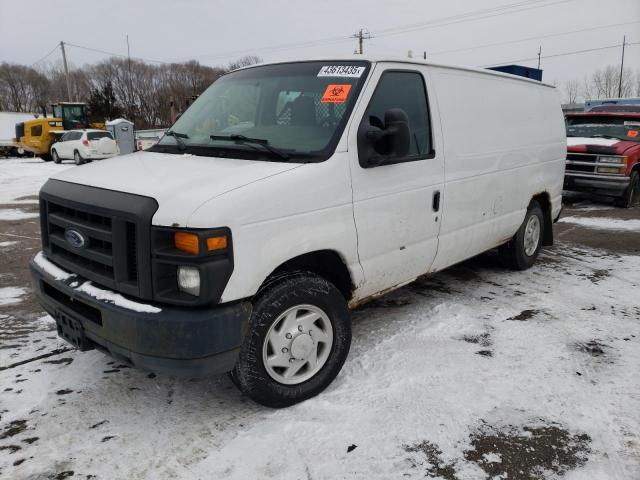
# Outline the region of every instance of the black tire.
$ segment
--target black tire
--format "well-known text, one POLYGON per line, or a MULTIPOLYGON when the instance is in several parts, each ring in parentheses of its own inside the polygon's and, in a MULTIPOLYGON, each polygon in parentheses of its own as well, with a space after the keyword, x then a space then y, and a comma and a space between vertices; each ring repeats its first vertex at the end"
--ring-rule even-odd
POLYGON ((499 252, 502 263, 509 268, 516 270, 525 270, 531 267, 535 262, 538 256, 542 246, 544 235, 544 216, 541 207, 536 201, 532 201, 528 209, 523 222, 516 234, 507 244, 503 245, 499 248, 499 252), (529 254, 526 253, 525 240, 525 232, 530 220, 533 216, 537 217, 539 228, 539 236, 535 250, 529 254))
POLYGON ((335 286, 323 278, 309 272, 294 272, 279 277, 269 283, 259 291, 254 300, 249 329, 242 346, 238 361, 231 375, 233 381, 243 393, 258 403, 268 407, 277 408, 286 407, 310 398, 320 393, 330 384, 340 371, 348 355, 351 341, 351 319, 346 300, 335 286), (265 339, 272 325, 282 313, 298 305, 312 305, 325 312, 330 321, 333 333, 333 340, 330 352, 324 364, 315 375, 303 382, 291 385, 281 383, 272 378, 265 367, 262 353, 265 339))
POLYGON ((51 156, 54 163, 59 164, 61 163, 61 160, 56 150, 52 150, 51 152, 51 156))
POLYGON ((616 206, 624 208, 630 208, 637 204, 640 200, 640 175, 637 169, 631 173, 629 185, 622 196, 615 199, 616 206))
POLYGON ((41 154, 40 157, 43 161, 48 162, 52 160, 52 158, 50 154, 41 154))
POLYGON ((74 151, 74 161, 76 165, 81 165, 85 163, 85 161, 82 157, 78 151, 74 151))

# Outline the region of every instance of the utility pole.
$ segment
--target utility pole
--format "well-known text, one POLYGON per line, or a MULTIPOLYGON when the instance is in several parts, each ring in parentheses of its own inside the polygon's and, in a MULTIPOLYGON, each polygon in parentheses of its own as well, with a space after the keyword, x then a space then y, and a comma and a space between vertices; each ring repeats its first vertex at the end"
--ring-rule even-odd
POLYGON ((362 55, 363 53, 363 40, 372 38, 371 34, 367 31, 363 29, 361 29, 351 37, 359 39, 358 40, 358 47, 355 53, 362 55))
POLYGON ((176 111, 174 97, 172 96, 170 96, 170 118, 171 124, 175 123, 176 121, 176 111))
POLYGON ((622 98, 622 84, 623 78, 624 58, 625 54, 626 34, 623 38, 622 51, 621 64, 619 80, 618 98, 622 98))
POLYGON ((68 99, 69 102, 73 101, 72 98, 71 91, 71 87, 69 74, 67 61, 64 42, 62 41, 61 40, 60 44, 62 55, 63 63, 65 74, 66 84, 68 99))
POLYGON ((539 47, 538 58, 538 63, 537 67, 538 71, 540 69, 541 61, 541 46, 539 47))
MULTIPOLYGON (((129 98, 131 101, 133 89, 132 87, 131 66, 130 47, 128 34, 126 35, 127 49, 128 73, 129 98)), ((134 116, 130 113, 131 117, 133 117, 134 116)), ((133 121, 133 118, 130 118, 131 121, 133 121)))

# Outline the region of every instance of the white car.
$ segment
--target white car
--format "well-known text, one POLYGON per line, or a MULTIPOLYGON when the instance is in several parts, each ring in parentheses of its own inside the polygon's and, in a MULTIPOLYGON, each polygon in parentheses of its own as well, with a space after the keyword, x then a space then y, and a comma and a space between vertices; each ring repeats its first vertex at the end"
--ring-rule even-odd
POLYGON ((54 143, 51 148, 51 155, 54 162, 59 164, 62 160, 69 159, 73 159, 78 166, 88 161, 113 157, 119 154, 119 150, 116 142, 110 132, 94 129, 86 129, 84 130, 74 130, 68 131, 61 137, 59 141, 54 143))
MULTIPOLYGON (((56 174, 40 190, 43 251, 31 262, 34 290, 41 304, 56 320, 59 335, 81 350, 97 348, 142 369, 192 377, 231 372, 235 384, 247 395, 266 406, 283 407, 309 398, 325 389, 342 369, 351 344, 350 309, 403 285, 496 247, 505 266, 521 270, 532 267, 542 247, 553 243, 553 222, 559 218, 566 154, 565 126, 557 91, 551 85, 498 72, 408 61, 358 59, 309 61, 253 66, 225 74, 200 96, 152 149, 56 174)), ((402 321, 396 321, 399 336, 403 335, 402 321)), ((366 363, 367 355, 359 351, 359 360, 366 363)), ((444 311, 438 321, 451 320, 444 311)))

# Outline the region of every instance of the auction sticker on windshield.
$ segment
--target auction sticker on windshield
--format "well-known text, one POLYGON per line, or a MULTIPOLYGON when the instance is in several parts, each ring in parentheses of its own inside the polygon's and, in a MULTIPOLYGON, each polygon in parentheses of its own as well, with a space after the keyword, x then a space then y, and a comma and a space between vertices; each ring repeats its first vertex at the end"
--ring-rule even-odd
POLYGON ((361 77, 366 67, 362 66, 344 65, 328 65, 321 68, 317 76, 320 77, 346 77, 357 78, 361 77))
POLYGON ((321 100, 321 103, 342 103, 346 102, 351 86, 350 84, 329 84, 326 89, 321 100))

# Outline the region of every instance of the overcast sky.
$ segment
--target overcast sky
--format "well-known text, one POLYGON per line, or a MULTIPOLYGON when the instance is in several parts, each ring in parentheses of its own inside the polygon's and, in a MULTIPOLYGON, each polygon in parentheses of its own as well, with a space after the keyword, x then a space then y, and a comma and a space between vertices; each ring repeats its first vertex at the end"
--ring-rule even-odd
MULTIPOLYGON (((560 81, 583 76, 606 64, 619 64, 621 47, 544 59, 548 55, 620 45, 625 34, 628 42, 640 42, 640 0, 419 0, 368 1, 364 0, 238 0, 234 1, 198 0, 135 0, 81 1, 44 0, 14 1, 0 0, 0 61, 31 64, 46 55, 61 40, 82 46, 123 54, 127 53, 126 38, 129 34, 132 56, 162 61, 176 61, 194 58, 207 65, 223 64, 244 54, 257 54, 267 61, 271 60, 352 54, 357 42, 348 36, 365 27, 374 38, 365 41, 365 53, 406 57, 409 50, 418 58, 426 51, 429 59, 439 62, 476 66, 505 63, 535 57, 541 45, 545 81, 560 81), (484 13, 484 18, 467 21, 470 17, 450 17, 518 3, 520 7, 484 13), (473 49, 469 48, 501 42, 511 43, 473 49), (561 33, 583 31, 565 35, 561 33)), ((75 65, 100 61, 106 54, 68 47, 69 61, 75 65)), ((640 72, 640 48, 640 44, 628 46, 625 64, 640 72)), ((58 49, 46 61, 60 61, 58 49)), ((538 60, 517 62, 535 67, 538 60)))

